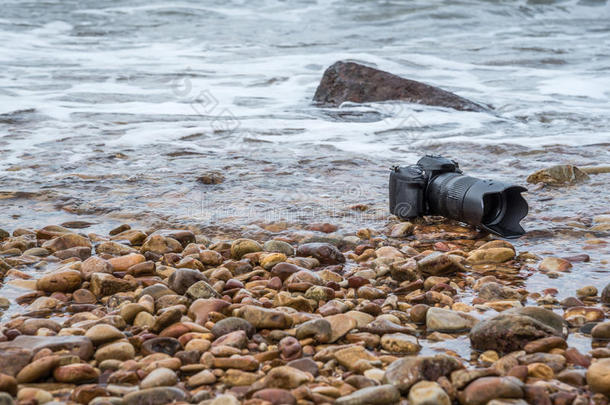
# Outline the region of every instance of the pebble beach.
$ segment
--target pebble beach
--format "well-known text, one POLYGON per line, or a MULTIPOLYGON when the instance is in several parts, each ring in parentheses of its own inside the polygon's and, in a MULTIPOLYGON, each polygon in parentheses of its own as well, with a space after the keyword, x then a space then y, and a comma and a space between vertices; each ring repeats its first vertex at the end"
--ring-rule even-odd
POLYGON ((4 0, 0 17, 0 280, 0 405, 331 405, 610 405, 610 75, 610 4, 603 0, 428 1, 358 0, 185 0, 67 1, 4 0), (388 177, 391 166, 413 164, 428 153, 454 159, 466 175, 524 186, 529 209, 521 238, 505 240, 459 222, 429 215, 402 222, 388 211, 388 177))
POLYGON ((5 311, 0 328, 0 403, 5 404, 227 404, 465 404, 607 404, 610 393, 610 323, 607 319, 610 301, 610 285, 587 285, 575 290, 566 285, 565 298, 559 300, 556 288, 528 292, 523 283, 529 271, 558 279, 575 265, 591 260, 589 254, 541 257, 473 229, 433 216, 411 222, 390 221, 380 232, 365 227, 350 235, 340 235, 335 224, 321 223, 308 225, 307 236, 299 229, 270 229, 279 235, 268 239, 245 238, 219 240, 185 229, 146 230, 123 224, 106 234, 88 233, 73 228, 77 223, 2 232, 2 284, 23 292, 13 300, 0 299, 0 307, 5 311))

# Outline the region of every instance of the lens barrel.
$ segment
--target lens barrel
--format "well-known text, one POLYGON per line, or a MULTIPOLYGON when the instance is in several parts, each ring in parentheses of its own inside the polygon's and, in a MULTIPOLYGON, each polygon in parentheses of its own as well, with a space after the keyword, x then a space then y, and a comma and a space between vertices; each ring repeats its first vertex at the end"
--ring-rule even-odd
POLYGON ((483 180, 453 172, 440 174, 431 179, 426 191, 426 197, 429 213, 433 215, 439 215, 465 222, 506 238, 516 238, 524 234, 524 230, 519 223, 528 214, 528 205, 520 192, 528 191, 523 187, 493 180, 483 180))

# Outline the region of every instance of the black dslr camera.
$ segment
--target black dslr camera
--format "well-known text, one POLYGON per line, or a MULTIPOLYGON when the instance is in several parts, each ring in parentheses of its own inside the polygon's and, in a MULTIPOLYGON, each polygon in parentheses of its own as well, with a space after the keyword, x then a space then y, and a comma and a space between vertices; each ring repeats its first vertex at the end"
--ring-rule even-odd
POLYGON ((520 193, 528 190, 524 187, 492 180, 485 180, 463 175, 456 161, 439 156, 426 155, 418 161, 416 165, 392 168, 389 185, 390 212, 403 220, 424 215, 438 215, 468 223, 505 238, 516 238, 524 234, 524 230, 519 223, 528 214, 528 204, 520 193))

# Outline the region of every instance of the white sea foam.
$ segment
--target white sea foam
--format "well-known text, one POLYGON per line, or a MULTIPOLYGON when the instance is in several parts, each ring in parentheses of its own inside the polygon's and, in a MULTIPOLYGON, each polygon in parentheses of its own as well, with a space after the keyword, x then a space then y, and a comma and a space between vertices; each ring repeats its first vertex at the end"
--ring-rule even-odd
POLYGON ((24 28, 19 17, 19 2, 8 2, 14 17, 0 18, 0 32, 4 45, 0 51, 0 115, 23 114, 19 121, 3 120, 1 135, 4 165, 18 160, 24 150, 49 147, 49 141, 110 131, 112 135, 99 135, 100 142, 113 147, 171 142, 195 149, 203 148, 199 141, 180 140, 199 131, 211 137, 224 136, 233 121, 235 142, 250 136, 288 150, 314 144, 331 145, 341 150, 381 156, 432 143, 467 142, 483 144, 510 143, 533 147, 555 144, 578 145, 609 142, 610 106, 610 80, 606 76, 610 35, 607 30, 608 5, 587 5, 574 1, 545 5, 503 5, 472 1, 468 6, 448 4, 434 7, 422 2, 381 6, 362 4, 358 7, 343 1, 281 4, 270 1, 255 3, 142 2, 114 7, 90 3, 73 10, 59 3, 44 3, 50 10, 24 28), (473 113, 401 103, 375 103, 361 106, 349 105, 320 111, 309 104, 324 69, 341 58, 363 61, 400 75, 444 88, 476 101, 493 105, 499 114, 473 113), (32 108, 36 114, 14 113, 32 108))

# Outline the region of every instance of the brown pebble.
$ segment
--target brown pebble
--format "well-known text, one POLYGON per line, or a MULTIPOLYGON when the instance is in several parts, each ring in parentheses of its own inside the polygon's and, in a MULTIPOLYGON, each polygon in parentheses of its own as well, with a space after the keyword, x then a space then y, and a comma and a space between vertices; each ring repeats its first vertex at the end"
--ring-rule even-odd
POLYGON ((507 376, 512 376, 517 378, 521 380, 521 381, 525 381, 528 375, 528 366, 523 365, 519 365, 513 367, 508 371, 507 376))
POLYGON ((587 368, 591 365, 591 358, 588 356, 581 353, 575 348, 568 348, 565 352, 564 356, 568 363, 587 368))

